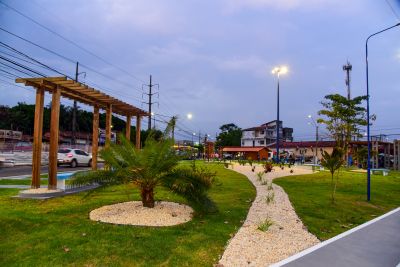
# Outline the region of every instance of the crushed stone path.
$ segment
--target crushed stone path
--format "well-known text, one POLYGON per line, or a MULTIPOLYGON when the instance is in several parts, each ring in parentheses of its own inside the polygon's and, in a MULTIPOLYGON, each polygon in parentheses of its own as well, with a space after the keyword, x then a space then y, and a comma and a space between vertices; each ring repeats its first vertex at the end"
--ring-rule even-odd
POLYGON ((271 183, 273 179, 280 177, 292 175, 309 174, 313 172, 301 166, 292 166, 293 173, 290 173, 290 169, 286 166, 283 171, 279 167, 274 167, 274 171, 263 175, 263 181, 269 184, 264 184, 257 178, 257 173, 263 171, 262 166, 257 166, 254 173, 249 165, 243 166, 235 164, 233 170, 246 175, 256 188, 257 195, 250 209, 245 222, 236 234, 229 242, 219 262, 218 266, 267 266, 277 262, 314 245, 320 242, 315 236, 308 232, 306 228, 295 212, 291 204, 287 195, 281 187, 271 183), (259 225, 266 220, 272 221, 272 225, 264 232, 258 229, 259 225), (274 194, 273 202, 267 203, 266 198, 274 194))

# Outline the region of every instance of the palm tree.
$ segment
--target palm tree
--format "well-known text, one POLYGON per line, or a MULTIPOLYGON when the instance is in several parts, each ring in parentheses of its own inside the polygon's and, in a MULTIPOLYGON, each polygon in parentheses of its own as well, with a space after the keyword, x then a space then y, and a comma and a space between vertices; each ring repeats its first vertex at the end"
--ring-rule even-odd
POLYGON ((336 181, 334 184, 334 176, 335 172, 339 170, 343 165, 344 163, 342 150, 338 148, 334 148, 334 149, 330 155, 328 152, 324 151, 322 155, 321 165, 329 170, 331 174, 332 199, 332 204, 335 200, 335 194, 338 182, 339 176, 339 172, 337 175, 336 181))
MULTIPOLYGON (((208 198, 207 191, 211 188, 216 174, 206 169, 192 169, 188 167, 179 167, 178 164, 181 158, 178 156, 173 148, 173 140, 167 137, 157 142, 150 134, 146 140, 143 149, 136 149, 133 144, 122 136, 120 136, 121 144, 111 144, 109 148, 104 149, 99 153, 109 168, 105 170, 82 172, 76 173, 72 179, 72 184, 77 185, 83 185, 97 183, 103 186, 132 183, 139 188, 142 202, 144 207, 153 208, 155 203, 154 196, 154 190, 156 186, 161 186, 170 190, 173 192, 186 198, 190 204, 196 208, 209 211, 217 209, 212 200, 208 198)), ((165 131, 164 136, 169 136, 171 123, 165 131)))

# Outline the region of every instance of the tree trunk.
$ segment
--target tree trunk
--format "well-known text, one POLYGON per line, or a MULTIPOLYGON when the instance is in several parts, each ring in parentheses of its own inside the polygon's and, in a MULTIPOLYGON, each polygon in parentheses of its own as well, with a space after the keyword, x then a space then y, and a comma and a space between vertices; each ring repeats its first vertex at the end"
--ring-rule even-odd
POLYGON ((334 175, 335 174, 331 173, 331 187, 332 191, 331 200, 333 204, 334 202, 334 191, 335 189, 333 188, 334 182, 334 175))
POLYGON ((153 188, 142 188, 141 191, 141 196, 142 202, 144 207, 153 208, 154 208, 155 201, 154 200, 154 195, 153 188))

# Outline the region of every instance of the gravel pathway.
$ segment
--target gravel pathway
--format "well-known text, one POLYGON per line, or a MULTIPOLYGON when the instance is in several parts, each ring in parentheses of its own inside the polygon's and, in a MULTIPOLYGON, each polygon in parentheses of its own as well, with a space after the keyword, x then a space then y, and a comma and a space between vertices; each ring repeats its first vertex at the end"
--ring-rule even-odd
POLYGON ((247 176, 249 180, 253 183, 257 191, 257 195, 250 209, 246 220, 235 236, 230 240, 220 261, 218 266, 267 266, 286 258, 320 242, 315 236, 309 233, 295 212, 289 200, 287 195, 282 188, 272 183, 274 178, 292 175, 308 174, 313 172, 300 166, 292 167, 293 173, 286 166, 284 170, 275 167, 274 171, 263 176, 264 185, 258 180, 257 173, 263 171, 262 166, 257 166, 255 172, 251 172, 251 166, 242 166, 235 164, 234 170, 247 176), (268 219, 272 224, 265 232, 258 229, 261 223, 268 219), (273 194, 273 200, 268 204, 266 199, 273 194))

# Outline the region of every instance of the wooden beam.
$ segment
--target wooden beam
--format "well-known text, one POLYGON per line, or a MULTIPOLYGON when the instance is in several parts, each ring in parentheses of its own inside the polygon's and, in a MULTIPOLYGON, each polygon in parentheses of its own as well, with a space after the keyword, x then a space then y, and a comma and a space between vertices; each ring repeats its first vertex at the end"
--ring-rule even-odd
POLYGON ((126 138, 129 142, 130 141, 131 129, 131 115, 128 115, 126 118, 126 138))
POLYGON ((98 144, 99 124, 99 108, 98 106, 94 106, 93 117, 93 127, 92 146, 92 170, 97 170, 97 162, 98 148, 98 144))
POLYGON ((17 84, 18 83, 24 83, 26 81, 36 82, 51 81, 63 81, 67 80, 67 77, 63 76, 64 77, 52 77, 34 78, 18 78, 15 80, 17 84))
POLYGON ((141 116, 137 116, 136 119, 136 148, 139 149, 141 148, 140 138, 141 132, 141 116))
POLYGON ((105 147, 109 147, 111 140, 111 134, 112 116, 112 105, 108 105, 106 109, 106 138, 105 147))
POLYGON ((59 124, 60 102, 61 90, 58 85, 53 91, 52 97, 51 110, 50 133, 49 161, 48 189, 56 189, 57 185, 57 158, 58 150, 59 128, 59 124))
POLYGON ((41 159, 42 139, 43 125, 43 121, 44 99, 44 88, 37 88, 36 91, 35 115, 34 120, 34 135, 33 140, 32 163, 32 175, 31 188, 40 188, 40 181, 41 159))

